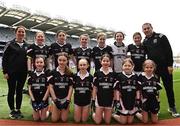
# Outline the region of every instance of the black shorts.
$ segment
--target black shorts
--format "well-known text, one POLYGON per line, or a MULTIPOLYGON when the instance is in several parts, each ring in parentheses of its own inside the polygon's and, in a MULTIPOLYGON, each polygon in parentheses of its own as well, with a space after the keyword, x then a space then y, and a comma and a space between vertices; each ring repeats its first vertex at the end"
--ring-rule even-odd
POLYGON ((85 106, 89 105, 90 104, 90 100, 85 102, 81 101, 83 102, 74 100, 74 104, 75 104, 82 107, 85 106))
POLYGON ((157 114, 159 112, 160 108, 160 103, 156 100, 149 100, 145 101, 142 105, 142 110, 148 112, 152 112, 150 113, 157 114))

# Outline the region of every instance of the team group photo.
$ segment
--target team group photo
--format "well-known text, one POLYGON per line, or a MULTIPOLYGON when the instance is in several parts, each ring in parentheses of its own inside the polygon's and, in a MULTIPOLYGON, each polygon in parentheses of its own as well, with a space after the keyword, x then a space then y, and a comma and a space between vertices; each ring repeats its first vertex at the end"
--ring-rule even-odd
MULTIPOLYGON (((51 37, 43 30, 37 30, 30 34, 29 29, 23 22, 26 18, 15 23, 8 21, 8 12, 12 9, 4 12, 0 17, 0 23, 9 25, 14 24, 11 28, 12 38, 8 40, 9 36, 2 31, 10 32, 4 25, 0 30, 1 38, 7 38, 6 42, 0 40, 2 46, 1 69, 0 104, 0 118, 11 120, 30 120, 36 122, 40 122, 61 123, 65 125, 69 123, 76 124, 93 124, 104 125, 119 124, 123 125, 138 124, 144 125, 149 124, 158 124, 160 120, 169 118, 176 119, 180 117, 179 111, 178 90, 177 84, 179 68, 174 66, 175 58, 173 52, 170 39, 163 33, 156 32, 152 22, 144 22, 139 27, 139 31, 134 31, 131 37, 132 43, 125 43, 126 33, 120 30, 109 33, 102 30, 91 33, 89 29, 84 28, 81 32, 77 32, 80 28, 76 28, 76 24, 68 25, 68 30, 59 26, 50 28, 55 34, 52 34, 54 41, 50 43, 46 43, 51 37), (73 28, 78 35, 74 41, 69 34, 73 33, 73 28), (26 40, 30 35, 34 39, 30 42, 26 40), (4 109, 6 111, 1 116, 4 109)), ((41 29, 43 23, 32 26, 41 29)), ((32 15, 27 15, 27 20, 32 15)), ((36 16, 37 20, 32 21, 42 20, 36 16)))

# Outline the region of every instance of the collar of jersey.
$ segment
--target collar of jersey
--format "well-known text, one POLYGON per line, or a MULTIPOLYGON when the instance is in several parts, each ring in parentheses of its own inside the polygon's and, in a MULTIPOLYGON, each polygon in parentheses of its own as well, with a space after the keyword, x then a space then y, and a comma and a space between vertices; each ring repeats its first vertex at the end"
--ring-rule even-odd
MULTIPOLYGON (((89 72, 86 72, 86 74, 83 78, 83 79, 89 76, 89 72)), ((78 76, 80 77, 80 72, 78 72, 77 75, 78 76)))
POLYGON ((66 74, 61 72, 60 71, 57 66, 56 71, 58 72, 62 75, 66 74))
MULTIPOLYGON (((110 66, 108 69, 108 74, 111 72, 113 72, 112 68, 110 66)), ((104 72, 102 68, 101 66, 100 71, 104 73, 104 72)))
POLYGON ((146 72, 142 72, 142 75, 146 77, 148 79, 150 79, 155 76, 154 75, 153 73, 149 78, 145 73, 146 72))
POLYGON ((99 45, 96 46, 101 50, 102 50, 107 47, 106 43, 105 46, 103 48, 99 47, 99 45))
POLYGON ((120 47, 124 47, 125 45, 122 41, 122 44, 121 45, 117 45, 117 42, 115 40, 114 44, 115 46, 120 47))
POLYGON ((66 45, 66 41, 65 40, 64 44, 61 44, 57 41, 55 42, 61 47, 65 45, 66 45))
POLYGON ((122 70, 122 74, 129 78, 134 75, 136 74, 133 72, 131 73, 133 74, 128 75, 123 71, 122 70))
POLYGON ((135 48, 140 48, 141 44, 139 45, 133 44, 133 45, 137 47, 135 48))
POLYGON ((83 51, 88 49, 88 47, 84 48, 83 49, 81 45, 80 47, 83 51))
POLYGON ((38 45, 35 41, 35 45, 39 47, 39 48, 43 48, 45 45, 46 44, 41 45, 38 45))
POLYGON ((44 70, 40 71, 42 72, 37 72, 35 69, 34 73, 38 76, 41 76, 39 75, 44 74, 44 70))
POLYGON ((15 43, 25 43, 25 40, 22 41, 24 42, 18 42, 16 38, 14 40, 15 43))
POLYGON ((24 44, 24 42, 21 43, 17 42, 15 43, 18 44, 21 48, 24 44))

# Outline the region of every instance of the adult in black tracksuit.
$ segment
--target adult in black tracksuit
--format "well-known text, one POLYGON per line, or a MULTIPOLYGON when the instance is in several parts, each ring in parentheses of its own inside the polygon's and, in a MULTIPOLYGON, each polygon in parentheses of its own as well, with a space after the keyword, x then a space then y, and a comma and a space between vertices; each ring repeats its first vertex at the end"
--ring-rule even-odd
POLYGON ((169 112, 171 112, 174 117, 180 116, 179 113, 177 113, 175 105, 175 101, 173 87, 173 74, 172 76, 173 68, 173 53, 168 39, 165 35, 158 33, 154 32, 153 29, 152 25, 149 23, 145 23, 144 25, 143 23, 142 29, 146 37, 145 38, 143 44, 147 50, 147 55, 149 60, 150 59, 152 60, 156 63, 157 67, 156 73, 158 76, 160 81, 160 76, 162 80, 165 88, 168 100, 169 106, 169 112))
POLYGON ((11 111, 9 115, 13 119, 22 117, 21 110, 20 112, 22 101, 22 93, 23 87, 25 83, 27 74, 27 59, 26 57, 27 45, 24 40, 25 36, 25 27, 21 26, 19 26, 15 29, 15 33, 16 37, 12 41, 8 42, 6 46, 5 47, 3 56, 2 61, 2 66, 3 70, 4 78, 7 79, 8 87, 8 95, 7 99, 9 107, 11 111), (14 101, 14 96, 16 93, 16 106, 15 108, 14 101))

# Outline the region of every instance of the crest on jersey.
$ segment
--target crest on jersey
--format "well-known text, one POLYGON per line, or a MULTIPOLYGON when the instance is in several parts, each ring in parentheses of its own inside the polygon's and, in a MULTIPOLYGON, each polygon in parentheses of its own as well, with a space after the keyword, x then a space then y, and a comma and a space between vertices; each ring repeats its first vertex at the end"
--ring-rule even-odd
POLYGON ((85 52, 82 52, 83 57, 85 54, 85 52))
POLYGON ((108 77, 104 77, 105 81, 108 81, 108 77))
POLYGON ((45 80, 47 79, 43 78, 41 79, 43 84, 44 82, 45 84, 45 80))
POLYGON ((66 82, 70 81, 69 80, 68 76, 67 78, 66 76, 66 82))
POLYGON ((65 48, 65 52, 68 52, 70 50, 67 48, 65 48))
POLYGON ((154 44, 157 43, 157 39, 154 39, 153 42, 154 44))
POLYGON ((65 77, 60 77, 60 81, 63 82, 64 78, 65 77))
POLYGON ((136 53, 139 53, 139 49, 138 50, 137 48, 136 53))
POLYGON ((127 80, 128 84, 131 84, 131 80, 129 80, 131 79, 127 80))
POLYGON ((84 81, 80 81, 80 82, 83 87, 85 82, 84 81))

